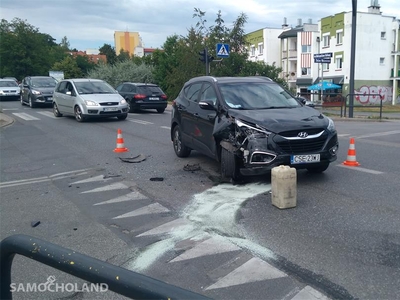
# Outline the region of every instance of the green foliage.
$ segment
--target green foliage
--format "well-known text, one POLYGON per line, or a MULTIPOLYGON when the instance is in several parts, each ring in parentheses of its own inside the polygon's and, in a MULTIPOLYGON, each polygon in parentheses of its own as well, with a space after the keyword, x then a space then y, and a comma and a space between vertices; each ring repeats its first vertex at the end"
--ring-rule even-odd
POLYGON ((81 71, 83 75, 85 75, 91 70, 96 67, 96 63, 93 62, 89 60, 89 57, 85 55, 77 55, 75 58, 76 63, 78 67, 81 71))
POLYGON ((87 77, 92 78, 101 79, 107 82, 114 87, 116 87, 123 82, 135 82, 152 83, 154 82, 153 71, 153 67, 143 63, 139 64, 135 64, 132 60, 126 60, 121 62, 117 62, 113 65, 105 64, 100 64, 95 67, 88 72, 87 77))
POLYGON ((116 49, 109 44, 104 44, 103 46, 99 48, 99 53, 103 55, 106 55, 107 59, 107 64, 113 65, 117 60, 117 56, 115 50, 116 49))
POLYGON ((64 73, 64 77, 65 79, 72 78, 78 78, 83 77, 83 73, 81 69, 79 68, 77 63, 75 59, 70 55, 65 57, 62 61, 58 62, 57 62, 52 66, 52 70, 59 71, 63 71, 64 73))
POLYGON ((121 48, 120 53, 117 57, 117 61, 122 62, 126 60, 129 60, 130 58, 130 56, 129 51, 125 51, 122 49, 121 48))

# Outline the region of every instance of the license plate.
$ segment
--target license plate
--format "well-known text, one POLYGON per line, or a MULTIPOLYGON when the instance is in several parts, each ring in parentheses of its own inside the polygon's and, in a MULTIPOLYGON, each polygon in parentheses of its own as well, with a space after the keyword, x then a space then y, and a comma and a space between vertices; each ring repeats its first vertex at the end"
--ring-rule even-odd
POLYGON ((104 108, 104 111, 107 112, 114 111, 118 111, 118 108, 112 107, 110 108, 104 108))
POLYGON ((308 155, 292 155, 291 158, 291 164, 308 163, 320 162, 320 154, 310 154, 308 155))
POLYGON ((149 100, 159 100, 159 97, 149 97, 149 100))
POLYGON ((52 97, 48 97, 47 99, 48 101, 52 101, 53 98, 52 97))

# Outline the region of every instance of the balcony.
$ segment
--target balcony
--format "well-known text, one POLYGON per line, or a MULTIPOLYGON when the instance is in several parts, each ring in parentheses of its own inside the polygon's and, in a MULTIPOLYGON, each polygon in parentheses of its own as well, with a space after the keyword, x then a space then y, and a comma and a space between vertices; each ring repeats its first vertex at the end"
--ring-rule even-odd
POLYGON ((400 69, 396 71, 398 72, 396 73, 398 74, 394 75, 394 70, 392 67, 391 71, 391 75, 390 78, 399 77, 400 77, 400 69))
POLYGON ((292 59, 294 58, 297 59, 297 50, 289 50, 289 58, 292 59))
POLYGON ((285 49, 283 52, 282 50, 282 59, 286 59, 288 57, 288 53, 285 49))
POLYGON ((291 82, 295 82, 297 79, 297 77, 295 72, 283 72, 282 74, 282 78, 286 81, 291 82))

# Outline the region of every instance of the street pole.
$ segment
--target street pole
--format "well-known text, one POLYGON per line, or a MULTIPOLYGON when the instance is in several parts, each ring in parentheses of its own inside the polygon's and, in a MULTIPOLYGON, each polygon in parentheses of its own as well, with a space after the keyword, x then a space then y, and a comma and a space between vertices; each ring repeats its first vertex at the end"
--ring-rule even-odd
POLYGON ((357 0, 352 0, 352 27, 351 44, 351 48, 350 69, 350 79, 349 83, 350 87, 349 98, 349 118, 353 118, 354 95, 354 87, 355 65, 355 61, 356 39, 356 31, 357 9, 357 0))
POLYGON ((322 62, 321 67, 321 104, 323 104, 323 93, 324 95, 323 90, 323 71, 324 73, 323 66, 324 65, 322 62))
POLYGON ((208 49, 209 48, 205 47, 205 58, 206 72, 206 76, 209 76, 209 61, 208 57, 209 57, 208 53, 208 49))

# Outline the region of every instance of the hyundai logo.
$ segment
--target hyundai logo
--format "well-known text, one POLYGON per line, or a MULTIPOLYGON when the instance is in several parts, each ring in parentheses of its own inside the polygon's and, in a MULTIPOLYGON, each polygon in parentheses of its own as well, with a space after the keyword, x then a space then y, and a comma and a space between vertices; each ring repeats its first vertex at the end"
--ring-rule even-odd
POLYGON ((306 132, 299 132, 298 135, 298 137, 302 138, 306 138, 308 135, 308 133, 306 132))

